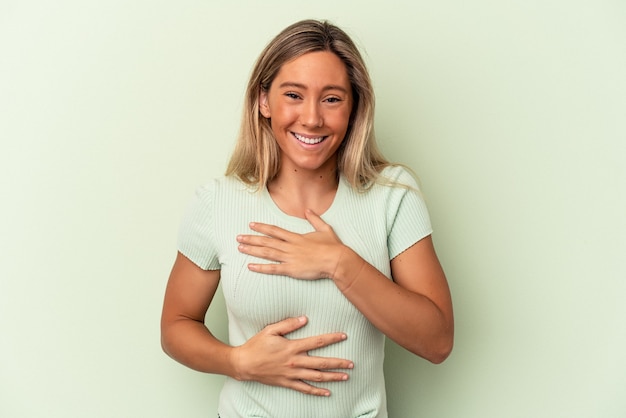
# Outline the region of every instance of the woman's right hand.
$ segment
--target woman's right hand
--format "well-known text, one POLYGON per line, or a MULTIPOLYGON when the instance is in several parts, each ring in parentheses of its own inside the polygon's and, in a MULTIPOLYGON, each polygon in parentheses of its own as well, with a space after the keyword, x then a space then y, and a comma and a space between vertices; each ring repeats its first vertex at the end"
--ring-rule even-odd
POLYGON ((344 381, 348 379, 348 374, 329 370, 334 369, 350 369, 354 367, 352 361, 344 359, 310 356, 308 351, 317 349, 343 341, 348 337, 342 333, 333 333, 293 340, 283 337, 307 324, 307 317, 296 318, 288 318, 277 323, 269 325, 242 345, 232 349, 232 357, 233 365, 237 373, 236 378, 243 381, 256 381, 264 384, 289 388, 307 394, 321 396, 330 396, 330 390, 311 385, 306 381, 315 382, 344 381))
POLYGON ((191 368, 202 372, 221 374, 241 380, 254 380, 265 384, 290 388, 306 394, 329 396, 330 390, 313 386, 305 382, 322 382, 347 380, 348 374, 329 370, 338 369, 350 369, 354 366, 351 360, 310 356, 307 352, 343 341, 347 337, 342 333, 333 333, 293 340, 283 337, 307 324, 307 317, 289 318, 268 326, 241 346, 232 347, 216 339, 204 324, 206 313, 218 286, 220 275, 220 270, 203 270, 179 252, 169 278, 164 302, 161 323, 163 350, 173 358, 191 368))

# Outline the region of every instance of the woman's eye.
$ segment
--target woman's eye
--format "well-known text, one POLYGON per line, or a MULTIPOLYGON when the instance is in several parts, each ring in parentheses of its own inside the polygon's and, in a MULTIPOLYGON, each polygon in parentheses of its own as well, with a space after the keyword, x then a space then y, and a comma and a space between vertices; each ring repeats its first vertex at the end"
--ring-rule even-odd
POLYGON ((285 93, 285 97, 286 96, 292 99, 298 99, 299 97, 300 96, 295 93, 293 93, 287 92, 289 93, 285 93))
POLYGON ((341 101, 342 100, 336 97, 329 97, 331 98, 327 98, 326 101, 330 103, 336 103, 341 101))

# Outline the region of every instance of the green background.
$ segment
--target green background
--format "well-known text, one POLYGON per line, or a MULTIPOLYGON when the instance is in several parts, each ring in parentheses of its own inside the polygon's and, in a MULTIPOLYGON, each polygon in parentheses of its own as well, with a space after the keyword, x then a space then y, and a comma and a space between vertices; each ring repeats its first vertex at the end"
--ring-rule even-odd
MULTIPOLYGON (((160 350, 158 325, 164 286, 175 255, 178 223, 195 187, 223 173, 238 127, 244 87, 253 62, 264 45, 283 27, 302 18, 328 18, 351 34, 363 50, 377 91, 377 136, 388 158, 410 165, 419 174, 432 215, 435 242, 453 292, 457 323, 456 346, 449 360, 436 367, 389 343, 386 352, 386 374, 391 418, 626 417, 626 304, 626 144, 626 4, 622 1, 424 1, 386 2, 294 1, 6 1, 0 0, 0 342, 0 417, 214 417, 222 378, 193 372, 167 358, 160 350)), ((222 300, 209 311, 208 322, 220 337, 227 335, 222 300)))

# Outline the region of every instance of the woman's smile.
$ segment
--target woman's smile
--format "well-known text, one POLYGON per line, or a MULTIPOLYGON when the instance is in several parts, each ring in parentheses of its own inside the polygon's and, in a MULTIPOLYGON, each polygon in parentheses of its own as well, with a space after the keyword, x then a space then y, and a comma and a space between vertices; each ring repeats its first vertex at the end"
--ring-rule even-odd
POLYGON ((310 145, 315 145, 320 143, 324 141, 328 136, 309 136, 292 132, 293 136, 299 141, 305 144, 310 145))

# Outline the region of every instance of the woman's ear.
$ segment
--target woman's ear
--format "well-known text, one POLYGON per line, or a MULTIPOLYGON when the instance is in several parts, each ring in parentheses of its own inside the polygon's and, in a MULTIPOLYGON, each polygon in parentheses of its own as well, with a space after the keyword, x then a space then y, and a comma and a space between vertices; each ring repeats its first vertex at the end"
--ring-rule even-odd
POLYGON ((258 101, 259 109, 260 112, 264 117, 269 119, 271 116, 271 114, 268 102, 268 92, 266 91, 262 88, 260 88, 260 92, 258 101))

